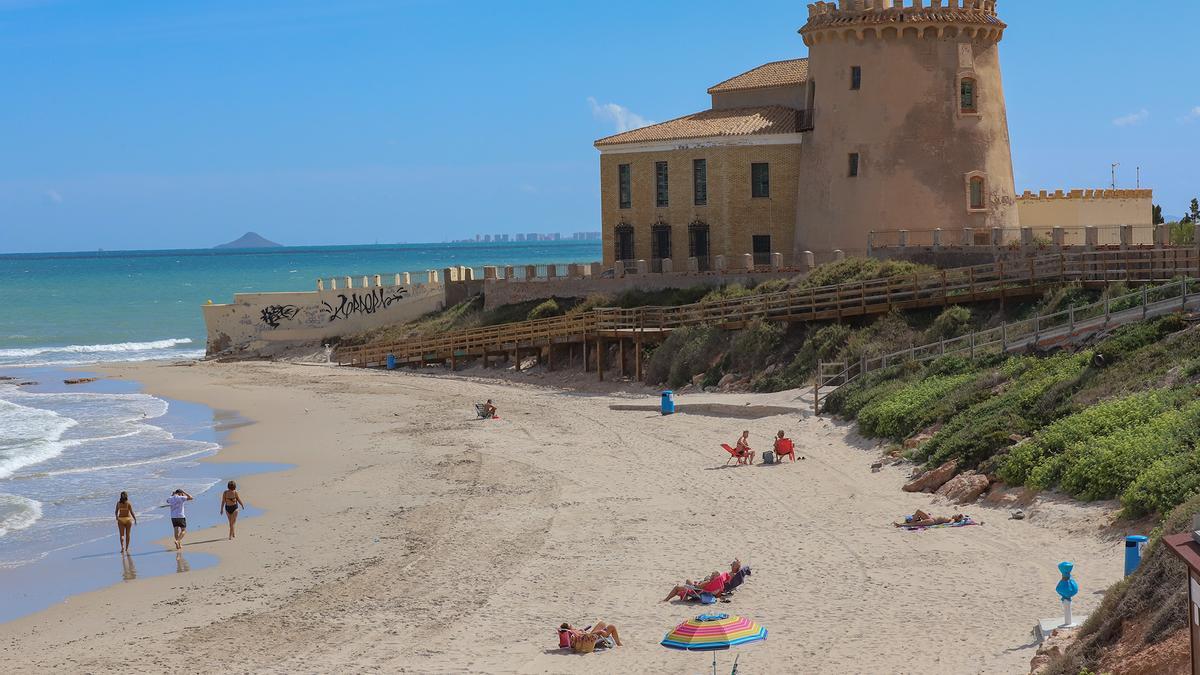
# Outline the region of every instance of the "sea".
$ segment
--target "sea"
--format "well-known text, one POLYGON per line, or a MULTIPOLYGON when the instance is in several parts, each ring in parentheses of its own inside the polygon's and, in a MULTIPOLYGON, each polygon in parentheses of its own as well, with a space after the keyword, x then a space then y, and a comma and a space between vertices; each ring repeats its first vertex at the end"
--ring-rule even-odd
MULTIPOLYGON (((200 308, 205 302, 227 303, 239 292, 314 290, 317 278, 415 272, 443 267, 588 262, 601 258, 599 241, 529 242, 309 247, 221 250, 110 251, 0 255, 0 280, 5 306, 0 313, 0 590, 0 622, 67 600, 71 594, 154 574, 181 573, 217 562, 214 556, 187 551, 177 554, 153 543, 171 534, 162 501, 174 488, 183 488, 205 503, 188 513, 193 529, 217 523, 216 500, 223 482, 281 468, 277 466, 221 463, 218 456, 226 433, 244 422, 236 413, 150 395, 136 383, 103 379, 68 385, 65 380, 93 377, 87 366, 112 361, 187 360, 204 356, 204 331, 200 308), (129 494, 139 518, 130 556, 120 556, 112 510, 121 490, 129 494)), ((251 497, 246 517, 257 514, 251 497)))

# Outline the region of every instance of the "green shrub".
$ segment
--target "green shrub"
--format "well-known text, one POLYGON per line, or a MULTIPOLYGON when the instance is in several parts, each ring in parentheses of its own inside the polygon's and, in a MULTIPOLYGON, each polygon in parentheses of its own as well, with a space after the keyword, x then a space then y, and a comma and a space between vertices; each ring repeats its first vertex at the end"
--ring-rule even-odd
POLYGON ((763 282, 754 287, 754 294, 766 294, 779 292, 787 290, 790 285, 790 281, 786 279, 771 279, 763 282))
POLYGON ((910 276, 915 273, 931 273, 935 268, 906 261, 866 259, 862 258, 848 258, 841 261, 817 266, 799 281, 795 287, 803 289, 899 276, 910 276))
POLYGON ((1063 455, 1066 465, 1060 481, 1062 488, 1071 495, 1084 500, 1104 499, 1119 496, 1137 480, 1141 473, 1160 460, 1189 450, 1197 435, 1200 423, 1200 402, 1194 402, 1181 409, 1168 410, 1140 425, 1121 429, 1109 435, 1091 439, 1081 439, 1071 445, 1063 455))
POLYGON ((861 409, 878 397, 885 396, 905 386, 915 376, 918 366, 909 362, 904 364, 870 372, 847 385, 840 387, 829 395, 824 404, 824 411, 839 415, 849 419, 855 418, 861 409))
POLYGON ((1143 471, 1121 496, 1128 515, 1135 516, 1152 513, 1166 513, 1176 506, 1200 493, 1200 449, 1194 448, 1159 459, 1143 471))
POLYGON ((714 326, 687 326, 674 330, 652 353, 646 369, 647 382, 655 384, 667 383, 671 387, 681 387, 689 383, 694 375, 705 372, 724 348, 726 337, 722 330, 714 326))
POLYGON ((736 283, 723 286, 709 291, 700 299, 700 302, 715 302, 746 297, 754 294, 753 290, 749 289, 742 285, 736 283))
POLYGON ((857 417, 860 429, 868 436, 890 438, 894 440, 902 440, 932 421, 927 414, 938 402, 975 379, 973 372, 949 376, 932 376, 911 383, 887 395, 876 397, 859 411, 857 417))
POLYGON ((964 335, 970 332, 972 315, 970 310, 962 306, 956 305, 947 308, 935 319, 930 327, 926 332, 924 337, 926 342, 931 342, 950 339, 964 335))
POLYGON ((958 459, 964 468, 974 466, 1011 444, 1009 437, 1013 434, 1027 435, 1039 426, 1039 421, 1031 418, 1028 412, 1052 386, 1063 381, 1076 379, 1091 358, 1091 352, 1070 355, 1063 354, 1041 359, 1030 357, 1014 357, 1004 363, 1000 371, 1009 381, 1002 392, 967 408, 948 421, 921 450, 920 456, 932 464, 939 464, 953 458, 958 459))
POLYGON ((610 295, 601 293, 595 293, 588 296, 580 302, 575 305, 565 313, 570 316, 575 316, 590 312, 597 308, 618 306, 617 299, 610 295))
POLYGON ((733 369, 737 372, 747 373, 763 368, 766 359, 778 346, 785 330, 779 325, 759 320, 754 320, 745 328, 735 333, 731 340, 730 351, 733 369))
POLYGON ((533 320, 553 317, 562 315, 563 312, 555 298, 550 298, 539 304, 529 311, 527 318, 533 320))
POLYGON ((1142 424, 1170 408, 1174 397, 1168 392, 1152 391, 1098 403, 1074 414, 1055 421, 1044 428, 1031 440, 1013 449, 1001 465, 998 475, 1006 482, 1013 485, 1030 484, 1034 487, 1044 488, 1058 483, 1057 469, 1063 468, 1056 462, 1040 470, 1038 479, 1031 482, 1031 476, 1036 468, 1045 461, 1064 452, 1070 444, 1110 434, 1120 429, 1142 424))

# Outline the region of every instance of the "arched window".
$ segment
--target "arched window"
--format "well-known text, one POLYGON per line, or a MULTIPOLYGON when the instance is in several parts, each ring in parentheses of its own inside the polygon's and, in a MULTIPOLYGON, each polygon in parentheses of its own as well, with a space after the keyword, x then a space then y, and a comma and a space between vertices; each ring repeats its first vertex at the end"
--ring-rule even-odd
POLYGON ((976 80, 970 77, 961 79, 960 84, 960 110, 964 113, 977 113, 977 93, 976 80))
POLYGON ((985 210, 984 189, 984 178, 981 176, 974 176, 969 179, 969 208, 972 210, 985 210))

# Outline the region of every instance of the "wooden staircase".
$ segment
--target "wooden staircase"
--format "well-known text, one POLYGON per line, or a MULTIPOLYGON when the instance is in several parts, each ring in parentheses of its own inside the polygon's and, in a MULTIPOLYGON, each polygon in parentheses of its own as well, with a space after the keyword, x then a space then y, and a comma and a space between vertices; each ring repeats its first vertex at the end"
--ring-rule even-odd
POLYGON ((676 327, 707 324, 735 330, 754 320, 797 322, 832 320, 902 310, 1035 297, 1051 287, 1070 282, 1096 287, 1119 281, 1134 284, 1168 281, 1181 276, 1200 277, 1200 249, 1179 247, 1052 254, 1015 262, 1010 261, 807 289, 793 289, 675 307, 598 308, 584 314, 518 322, 450 332, 431 337, 336 349, 334 358, 338 364, 362 367, 381 367, 391 355, 398 366, 446 363, 455 368, 460 359, 481 358, 486 366, 494 356, 513 356, 519 368, 521 352, 546 350, 550 369, 566 361, 581 360, 586 371, 594 369, 603 380, 605 346, 617 340, 622 375, 626 369, 625 346, 633 346, 633 376, 641 380, 643 343, 660 341, 676 327))

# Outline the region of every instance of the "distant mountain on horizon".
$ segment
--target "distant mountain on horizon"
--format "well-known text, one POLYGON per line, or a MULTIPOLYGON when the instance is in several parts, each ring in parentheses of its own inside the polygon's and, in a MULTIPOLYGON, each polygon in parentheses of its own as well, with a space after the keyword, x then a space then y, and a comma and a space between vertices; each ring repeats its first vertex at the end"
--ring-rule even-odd
POLYGON ((267 239, 254 232, 248 232, 236 240, 215 246, 216 249, 264 248, 277 247, 281 247, 282 245, 267 239))

